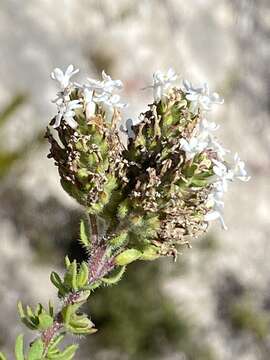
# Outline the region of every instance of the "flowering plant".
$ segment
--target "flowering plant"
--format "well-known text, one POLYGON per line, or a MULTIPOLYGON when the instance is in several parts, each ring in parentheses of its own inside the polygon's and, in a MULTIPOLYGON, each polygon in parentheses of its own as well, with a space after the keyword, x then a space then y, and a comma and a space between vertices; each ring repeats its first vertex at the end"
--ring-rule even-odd
MULTIPOLYGON (((117 283, 123 275, 128 264, 137 260, 153 260, 162 256, 176 257, 180 248, 189 245, 190 239, 198 236, 207 230, 209 221, 218 219, 225 230, 226 228, 222 213, 224 205, 223 196, 230 182, 238 179, 245 182, 249 179, 244 164, 236 153, 232 163, 227 160, 228 151, 219 144, 214 134, 219 126, 205 118, 214 105, 224 103, 217 93, 211 93, 207 85, 197 88, 184 81, 182 86, 175 86, 178 76, 171 68, 166 75, 159 71, 154 73, 152 85, 154 100, 136 122, 124 121, 121 111, 126 105, 121 102, 117 92, 123 87, 121 80, 114 80, 103 71, 101 81, 89 79, 82 85, 70 80, 78 72, 71 64, 65 72, 57 68, 52 72, 51 77, 58 82, 59 88, 55 101, 57 113, 47 129, 46 136, 51 146, 48 157, 53 158, 58 169, 63 189, 85 208, 86 217, 80 224, 80 240, 88 255, 88 261, 77 264, 76 260, 65 259, 66 273, 62 279, 55 271, 50 275, 62 304, 60 310, 56 312, 52 303, 47 307, 39 304, 35 310, 18 303, 19 313, 24 324, 38 332, 37 338, 33 341, 26 355, 22 334, 16 339, 15 352, 16 360, 68 360, 74 357, 78 345, 70 345, 64 349, 58 346, 68 332, 74 335, 84 335, 96 332, 94 324, 80 309, 95 289, 104 285, 117 283)), ((6 359, 2 353, 0 359, 6 359)))

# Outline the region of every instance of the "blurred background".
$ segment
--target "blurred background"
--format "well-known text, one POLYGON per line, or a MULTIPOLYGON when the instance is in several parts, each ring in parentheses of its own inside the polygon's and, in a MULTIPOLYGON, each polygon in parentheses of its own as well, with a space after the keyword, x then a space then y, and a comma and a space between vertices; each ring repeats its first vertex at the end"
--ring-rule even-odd
POLYGON ((140 90, 151 83, 151 75, 156 69, 165 70, 172 67, 183 77, 198 83, 206 81, 225 98, 225 105, 212 113, 212 118, 221 126, 219 136, 224 146, 240 153, 252 177, 249 183, 233 184, 226 198, 225 217, 229 229, 226 233, 214 224, 206 237, 192 240, 193 249, 185 251, 174 264, 170 258, 148 263, 141 262, 130 266, 120 285, 99 290, 90 298, 88 311, 100 332, 81 340, 82 345, 76 359, 85 360, 166 360, 268 360, 270 356, 270 241, 270 157, 270 0, 116 0, 37 0, 0 0, 0 257, 0 348, 10 354, 16 334, 23 331, 16 314, 16 304, 19 298, 28 303, 45 302, 56 295, 48 277, 52 269, 61 271, 64 254, 80 260, 85 256, 77 244, 79 220, 83 210, 61 190, 57 170, 47 158, 48 146, 43 138, 45 128, 55 111, 51 101, 57 89, 49 74, 55 66, 65 69, 70 62, 81 69, 78 78, 98 77, 103 69, 116 78, 121 78, 126 86, 122 96, 131 104, 124 115, 134 117, 144 110, 151 99, 151 90, 140 90))

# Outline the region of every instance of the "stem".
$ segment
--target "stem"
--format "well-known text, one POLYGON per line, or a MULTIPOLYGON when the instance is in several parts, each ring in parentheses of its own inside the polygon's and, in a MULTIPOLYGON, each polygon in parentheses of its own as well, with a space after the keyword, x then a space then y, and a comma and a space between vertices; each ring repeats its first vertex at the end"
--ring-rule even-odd
MULTIPOLYGON (((97 226, 96 222, 96 218, 90 215, 92 234, 93 244, 90 253, 88 261, 89 267, 89 274, 88 285, 92 285, 97 281, 101 279, 111 271, 115 266, 114 258, 112 257, 107 258, 106 255, 107 249, 105 244, 99 243, 97 226)), ((42 332, 41 337, 44 343, 45 347, 45 354, 47 351, 49 345, 51 341, 59 332, 64 326, 62 316, 62 312, 65 306, 76 303, 81 294, 84 290, 79 291, 70 293, 66 298, 63 305, 60 310, 56 315, 53 323, 49 328, 42 332)))
POLYGON ((98 228, 97 224, 97 220, 95 215, 89 214, 89 217, 91 228, 92 241, 93 245, 94 245, 98 244, 99 240, 98 228))

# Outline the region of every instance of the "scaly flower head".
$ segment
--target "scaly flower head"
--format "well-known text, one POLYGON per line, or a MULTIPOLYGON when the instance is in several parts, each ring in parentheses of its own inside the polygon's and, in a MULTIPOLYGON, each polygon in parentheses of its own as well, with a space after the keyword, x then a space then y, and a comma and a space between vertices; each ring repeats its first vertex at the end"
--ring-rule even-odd
MULTIPOLYGON (((51 143, 50 157, 54 158, 58 167, 64 189, 108 227, 104 242, 112 246, 110 254, 118 254, 116 258, 122 265, 136 259, 152 259, 162 255, 176 255, 178 247, 188 243, 190 237, 195 237, 206 230, 208 223, 213 220, 218 220, 223 228, 227 229, 223 217, 224 201, 223 197, 231 182, 238 179, 245 181, 249 179, 244 164, 236 154, 233 165, 227 160, 228 151, 217 141, 216 134, 219 126, 205 118, 206 111, 212 110, 213 104, 220 104, 224 101, 215 93, 211 93, 206 85, 197 89, 186 81, 183 87, 175 85, 176 73, 170 69, 166 75, 158 71, 153 76, 154 101, 137 121, 123 119, 121 114, 125 106, 121 101, 117 91, 122 88, 122 81, 114 80, 103 71, 101 80, 90 79, 84 84, 73 84, 58 94, 56 102, 58 113, 52 123, 58 132, 61 146, 53 137, 48 129, 47 137, 51 143), (119 131, 128 136, 128 143, 123 145, 119 131)), ((65 73, 63 77, 69 78, 65 73)))

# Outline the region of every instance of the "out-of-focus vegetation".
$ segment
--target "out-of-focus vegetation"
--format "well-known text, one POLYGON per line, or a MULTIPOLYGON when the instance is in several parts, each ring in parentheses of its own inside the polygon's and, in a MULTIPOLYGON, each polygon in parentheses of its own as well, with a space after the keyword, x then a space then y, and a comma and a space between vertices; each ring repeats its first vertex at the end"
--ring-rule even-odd
MULTIPOLYGON (((157 359, 172 352, 185 354, 186 358, 192 360, 212 360, 216 359, 210 345, 198 339, 196 332, 196 320, 186 312, 184 307, 179 311, 173 302, 162 290, 161 284, 164 279, 163 272, 159 263, 143 263, 135 264, 131 266, 120 283, 114 287, 101 289, 89 300, 89 309, 97 326, 101 330, 96 337, 96 347, 116 350, 120 353, 128 355, 128 359, 134 360, 145 359, 157 359)), ((92 349, 93 343, 89 343, 92 349)))
POLYGON ((21 161, 32 148, 33 145, 43 143, 44 131, 40 131, 39 133, 35 135, 33 133, 33 137, 25 143, 14 150, 10 150, 6 149, 5 144, 5 135, 3 131, 4 126, 8 121, 12 121, 11 117, 16 115, 23 106, 23 105, 27 103, 28 97, 26 94, 17 93, 11 100, 0 112, 0 137, 1 141, 0 152, 0 181, 12 169, 16 162, 21 161))
MULTIPOLYGON (((6 150, 4 146, 1 146, 0 151, 0 179, 7 174, 14 164, 14 163, 22 158, 27 150, 27 146, 22 148, 15 151, 10 151, 6 150)), ((0 112, 0 130, 13 114, 17 112, 20 107, 25 103, 27 99, 26 95, 20 94, 15 95, 8 105, 0 112)))

